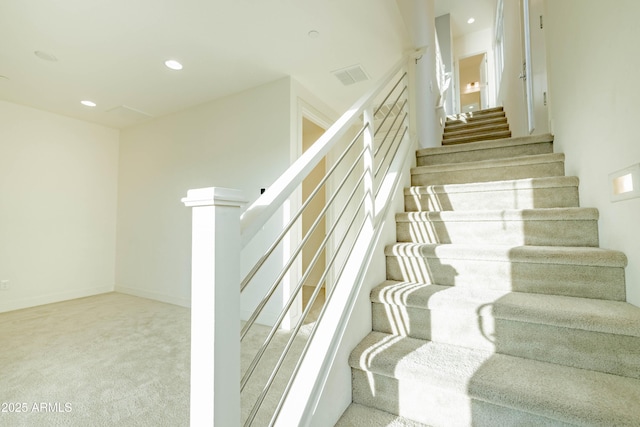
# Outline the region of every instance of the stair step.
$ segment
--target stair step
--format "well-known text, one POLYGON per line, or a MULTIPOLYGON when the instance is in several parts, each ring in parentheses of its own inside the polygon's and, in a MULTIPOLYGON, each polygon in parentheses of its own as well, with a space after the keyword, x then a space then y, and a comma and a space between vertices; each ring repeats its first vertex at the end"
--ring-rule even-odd
POLYGON ((428 285, 419 283, 386 281, 371 292, 374 330, 382 332, 473 348, 493 350, 505 354, 636 378, 640 378, 640 309, 624 302, 547 295, 428 285))
POLYGON ((509 131, 509 127, 508 123, 500 123, 496 124, 483 125, 476 127, 459 129, 453 130, 448 130, 445 128, 443 135, 443 140, 446 141, 447 139, 456 138, 456 137, 473 135, 481 133, 496 132, 509 131))
POLYGON ((553 152, 553 135, 547 134, 541 135, 484 141, 475 142, 464 144, 427 148, 418 150, 416 156, 417 162, 417 166, 421 166, 490 160, 540 154, 548 154, 553 152))
POLYGON ((466 113, 459 114, 451 117, 448 117, 446 123, 447 126, 454 125, 461 123, 469 123, 480 120, 485 120, 490 118, 505 117, 506 119, 506 115, 504 111, 498 108, 493 109, 489 109, 466 113))
POLYGON ((405 189, 405 210, 410 212, 415 211, 457 211, 487 209, 526 209, 564 207, 579 207, 578 177, 555 177, 513 180, 449 185, 417 186, 405 189))
POLYGON ((343 414, 335 427, 429 427, 427 425, 402 417, 370 407, 354 403, 352 403, 343 414))
POLYGON ((467 135, 456 137, 446 139, 442 141, 442 145, 444 146, 469 143, 473 142, 490 140, 510 138, 512 136, 511 131, 508 130, 504 131, 493 131, 480 133, 471 135, 467 135))
POLYGON ((470 425, 470 399, 467 394, 468 381, 487 359, 491 358, 492 352, 452 346, 375 332, 371 332, 356 347, 350 355, 349 362, 352 369, 353 402, 372 407, 430 425, 448 426, 453 425, 470 425))
POLYGON ((469 393, 473 399, 508 408, 520 409, 547 418, 575 425, 628 426, 637 426, 640 419, 640 380, 598 372, 573 368, 520 358, 497 354, 489 359, 475 374, 469 385, 469 393))
POLYGON ((492 117, 482 118, 477 118, 471 121, 461 120, 453 121, 455 120, 448 120, 445 125, 444 131, 447 132, 455 131, 464 129, 468 129, 479 126, 484 126, 494 124, 499 124, 508 123, 507 117, 501 114, 492 117))
POLYGON ((549 209, 464 211, 430 212, 408 212, 396 214, 396 233, 398 242, 431 243, 460 243, 519 246, 524 245, 547 246, 585 246, 598 247, 598 210, 591 208, 547 208, 549 209))
POLYGON ((621 301, 625 299, 624 269, 628 260, 623 253, 597 248, 534 246, 522 246, 516 247, 483 245, 396 243, 385 248, 387 275, 388 280, 408 281, 451 286, 477 287, 490 289, 607 299, 621 301))
POLYGON ((436 285, 412 282, 403 282, 387 280, 371 291, 373 330, 380 332, 472 348, 495 351, 494 341, 495 323, 492 313, 493 304, 509 293, 509 291, 501 291, 436 285))
POLYGON ((559 425, 563 423, 583 425, 636 425, 640 415, 640 380, 558 365, 479 350, 372 332, 354 350, 348 360, 352 369, 354 402, 376 408, 431 425, 480 425, 478 419, 490 417, 491 423, 481 425, 559 425))
POLYGON ((455 164, 445 164, 429 166, 420 166, 411 169, 411 186, 432 185, 455 184, 478 182, 498 181, 508 179, 515 179, 534 178, 564 175, 564 154, 545 154, 494 160, 487 160, 455 164))

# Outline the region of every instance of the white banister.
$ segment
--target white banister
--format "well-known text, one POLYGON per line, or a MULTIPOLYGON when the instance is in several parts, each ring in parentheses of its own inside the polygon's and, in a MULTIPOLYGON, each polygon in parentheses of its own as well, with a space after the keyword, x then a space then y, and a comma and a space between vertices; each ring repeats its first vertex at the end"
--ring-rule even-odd
POLYGON ((191 347, 191 395, 190 408, 191 426, 225 426, 234 427, 240 425, 240 295, 239 291, 240 273, 240 221, 241 207, 246 201, 239 190, 213 187, 188 191, 187 197, 181 200, 188 207, 192 207, 192 224, 191 347))
POLYGON ((331 365, 335 359, 348 318, 361 291, 372 255, 382 229, 386 227, 392 201, 397 201, 400 182, 408 182, 405 172, 409 170, 413 140, 408 137, 409 127, 407 104, 409 60, 405 57, 362 97, 299 158, 242 214, 240 208, 244 201, 242 193, 236 190, 217 188, 190 189, 183 203, 192 209, 192 280, 191 415, 192 425, 244 426, 305 425, 312 413, 308 410, 318 402, 331 365), (275 239, 259 230, 301 187, 303 181, 323 158, 327 161, 324 175, 302 206, 278 232, 275 239), (241 378, 240 351, 244 336, 271 303, 277 305, 276 318, 241 378), (272 340, 295 302, 302 299, 302 288, 308 282, 316 286, 300 317, 291 330, 285 346, 272 340), (268 248, 255 265, 240 265, 240 254, 257 234, 268 248), (253 374, 267 350, 277 352, 278 359, 265 381, 253 374), (240 297, 259 297, 258 303, 240 331, 240 297), (327 290, 319 313, 310 324, 310 313, 324 282, 327 290), (240 410, 241 389, 247 394, 245 386, 262 388, 255 402, 251 397, 240 410), (290 231, 302 226, 302 213, 314 222, 304 236, 289 236, 290 231), (315 246, 309 245, 316 226, 325 222, 324 240, 315 246), (302 251, 310 246, 315 255, 301 272, 302 251), (294 243, 295 249, 278 252, 288 238, 294 243), (285 277, 298 284, 281 291, 285 277), (314 211, 304 209, 317 202, 324 205, 314 211), (299 334, 303 325, 312 324, 304 335, 299 334), (293 343, 301 339, 305 342, 303 350, 293 343), (329 151, 333 149, 341 151, 337 158, 329 151), (331 196, 318 196, 323 188, 331 196), (241 281, 240 271, 250 271, 241 281), (275 402, 269 393, 280 393, 275 402), (284 377, 286 385, 274 379, 284 377), (319 277, 310 278, 317 269, 319 277), (272 417, 267 424, 264 416, 272 417))

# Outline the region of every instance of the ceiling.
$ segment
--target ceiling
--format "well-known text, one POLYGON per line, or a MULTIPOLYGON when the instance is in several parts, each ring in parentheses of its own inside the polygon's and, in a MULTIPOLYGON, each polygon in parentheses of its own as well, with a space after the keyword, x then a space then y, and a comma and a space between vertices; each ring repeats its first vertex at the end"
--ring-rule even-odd
POLYGON ((407 35, 395 2, 383 0, 33 0, 1 0, 0 8, 0 99, 116 128, 123 128, 291 75, 313 93, 318 94, 337 111, 342 111, 351 105, 366 88, 392 66, 408 46, 407 35), (346 87, 330 72, 360 63, 372 80, 346 87), (169 70, 164 64, 166 59, 177 59, 185 67, 180 71, 169 70), (56 61, 42 59, 35 55, 36 50, 55 57, 56 61), (93 101, 98 105, 92 108, 80 104, 81 99, 93 101), (317 37, 309 37, 309 31, 317 31, 317 37))
POLYGON ((496 10, 497 0, 435 0, 435 15, 439 16, 447 14, 451 14, 451 25, 454 38, 489 28, 493 28, 496 10), (468 25, 467 20, 472 17, 476 20, 474 23, 468 25))
MULTIPOLYGON (((407 32, 395 2, 387 0, 29 0, 1 0, 0 5, 0 99, 116 128, 123 128, 216 99, 290 75, 338 111, 344 111, 409 48, 407 32), (371 80, 346 87, 330 72, 360 63, 371 80), (170 70, 163 64, 166 59, 176 59, 185 66, 181 71, 170 70), (36 51, 55 57, 55 61, 46 60, 36 55, 36 51), (83 100, 95 101, 97 107, 87 107, 79 103, 83 100), (311 30, 317 32, 316 37, 310 37, 311 30)), ((454 37, 491 26, 496 0, 435 0, 436 16, 451 12, 454 37), (476 17, 476 24, 465 24, 469 15, 476 17)))

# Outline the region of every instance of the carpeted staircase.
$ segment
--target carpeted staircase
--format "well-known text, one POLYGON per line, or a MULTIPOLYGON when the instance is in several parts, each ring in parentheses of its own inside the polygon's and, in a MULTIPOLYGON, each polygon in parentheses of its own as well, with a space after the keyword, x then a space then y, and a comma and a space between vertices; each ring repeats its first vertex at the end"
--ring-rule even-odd
POLYGON ((497 140, 481 132, 469 136, 473 139, 482 134, 482 141, 432 148, 417 151, 417 167, 412 170, 412 187, 405 190, 405 212, 397 215, 397 243, 386 248, 387 280, 371 292, 373 330, 354 350, 351 356, 353 400, 337 426, 562 426, 567 425, 640 426, 640 309, 625 302, 624 253, 598 248, 598 211, 579 207, 577 178, 564 176, 564 155, 554 154, 552 135, 497 140))

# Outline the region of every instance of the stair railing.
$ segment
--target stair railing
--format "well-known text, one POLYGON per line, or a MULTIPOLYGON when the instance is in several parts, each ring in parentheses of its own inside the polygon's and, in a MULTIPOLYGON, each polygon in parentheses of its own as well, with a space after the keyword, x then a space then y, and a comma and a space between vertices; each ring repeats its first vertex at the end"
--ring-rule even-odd
POLYGON ((307 401, 314 392, 317 397, 322 363, 308 361, 309 350, 321 324, 335 324, 329 329, 338 330, 344 314, 328 308, 337 294, 341 295, 337 304, 344 311, 350 302, 343 296, 352 294, 363 274, 361 270, 372 250, 372 240, 383 218, 389 211, 392 199, 399 189, 400 169, 405 167, 413 147, 409 135, 407 58, 390 70, 377 85, 362 97, 303 154, 241 215, 243 197, 240 191, 215 187, 191 190, 182 202, 193 208, 192 243, 191 419, 206 425, 218 424, 228 426, 275 425, 279 418, 292 420, 286 409, 288 401, 307 393, 307 401), (282 208, 297 201, 301 206, 284 225, 256 263, 241 277, 241 253, 282 208), (246 355, 247 366, 241 368, 241 346, 255 327, 263 331, 262 343, 254 354, 246 355), (326 172, 308 196, 302 201, 302 187, 305 179, 324 158, 326 172), (241 328, 240 300, 259 291, 262 296, 256 301, 248 301, 254 310, 241 328), (275 303, 280 312, 268 321, 269 327, 256 326, 275 303), (325 194, 322 208, 314 213, 309 207, 325 194), (302 289, 309 284, 313 290, 307 301, 302 301, 302 289), (300 238, 303 217, 313 221, 300 238), (307 365, 311 364, 316 371, 310 383, 307 365), (313 255, 303 270, 302 254, 313 255), (266 378, 258 378, 257 372, 267 373, 266 378), (269 393, 276 395, 265 405, 269 393), (324 291, 325 304, 318 304, 324 291), (276 355, 264 358, 267 351, 276 355), (279 270, 273 270, 273 264, 279 264, 279 270), (253 391, 246 397, 248 386, 253 391))

